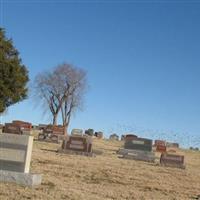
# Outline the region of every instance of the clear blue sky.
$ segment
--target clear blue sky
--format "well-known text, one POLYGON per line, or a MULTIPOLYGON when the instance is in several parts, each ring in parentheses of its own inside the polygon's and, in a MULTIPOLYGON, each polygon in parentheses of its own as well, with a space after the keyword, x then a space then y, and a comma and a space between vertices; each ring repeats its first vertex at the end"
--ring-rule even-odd
MULTIPOLYGON (((141 136, 167 138, 173 140, 177 139, 183 144, 190 144, 200 138, 200 1, 117 1, 79 1, 42 1, 36 0, 22 1, 1 0, 0 22, 7 32, 7 36, 12 38, 16 47, 19 51, 23 62, 29 68, 31 83, 37 73, 51 68, 65 61, 87 70, 90 88, 86 96, 84 111, 78 112, 72 120, 71 128, 93 128, 97 130, 103 130, 107 136, 112 132, 121 133, 128 131, 134 131, 141 136)), ((52 119, 48 116, 44 117, 42 108, 35 106, 39 103, 30 98, 29 99, 9 108, 8 113, 0 119, 4 122, 19 119, 35 123, 47 123, 52 119)))

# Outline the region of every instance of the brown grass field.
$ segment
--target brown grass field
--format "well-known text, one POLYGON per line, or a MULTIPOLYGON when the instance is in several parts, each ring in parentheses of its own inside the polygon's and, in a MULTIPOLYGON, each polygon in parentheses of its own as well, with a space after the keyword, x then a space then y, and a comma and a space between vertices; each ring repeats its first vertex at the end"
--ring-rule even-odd
POLYGON ((31 171, 43 174, 42 185, 36 188, 28 188, 9 183, 0 183, 0 200, 21 200, 25 199, 42 200, 92 200, 132 200, 136 199, 141 200, 149 200, 153 199, 157 200, 194 199, 200 199, 200 152, 182 150, 181 153, 185 155, 186 159, 186 169, 169 168, 159 166, 158 161, 152 164, 140 161, 128 160, 118 158, 116 152, 122 144, 121 142, 114 142, 103 140, 94 139, 94 149, 102 151, 103 154, 92 157, 88 157, 77 155, 60 154, 55 151, 60 147, 60 144, 55 144, 35 141, 32 158, 31 171))

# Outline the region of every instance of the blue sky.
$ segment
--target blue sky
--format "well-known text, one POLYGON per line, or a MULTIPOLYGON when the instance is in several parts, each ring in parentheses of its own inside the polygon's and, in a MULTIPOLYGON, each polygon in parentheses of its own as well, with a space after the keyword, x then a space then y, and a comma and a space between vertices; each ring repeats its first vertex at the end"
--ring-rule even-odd
MULTIPOLYGON (((24 1, 0 0, 0 23, 6 30, 7 36, 12 38, 16 47, 19 51, 23 62, 28 67, 30 74, 30 86, 36 74, 45 70, 49 70, 53 67, 64 62, 69 62, 88 71, 88 82, 90 87, 85 99, 84 111, 76 113, 72 120, 70 128, 93 128, 97 130, 103 130, 107 136, 114 131, 119 134, 129 131, 135 131, 139 136, 166 138, 170 140, 178 140, 183 144, 190 145, 194 141, 196 145, 200 145, 197 141, 200 137, 200 22, 200 1, 94 1, 40 1, 36 0, 24 1)), ((31 98, 30 90, 30 98, 9 108, 8 112, 0 120, 6 122, 16 119, 30 121, 35 124, 40 123, 48 123, 52 118, 48 115, 44 116, 42 109, 35 100, 31 98)))

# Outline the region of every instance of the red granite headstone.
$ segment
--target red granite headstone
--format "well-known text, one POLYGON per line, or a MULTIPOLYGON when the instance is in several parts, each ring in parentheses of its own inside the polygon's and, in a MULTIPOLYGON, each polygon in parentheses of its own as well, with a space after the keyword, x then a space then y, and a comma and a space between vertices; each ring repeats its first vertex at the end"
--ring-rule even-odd
POLYGON ((169 154, 167 153, 162 153, 160 159, 160 164, 166 166, 173 167, 184 168, 184 156, 182 155, 169 154))

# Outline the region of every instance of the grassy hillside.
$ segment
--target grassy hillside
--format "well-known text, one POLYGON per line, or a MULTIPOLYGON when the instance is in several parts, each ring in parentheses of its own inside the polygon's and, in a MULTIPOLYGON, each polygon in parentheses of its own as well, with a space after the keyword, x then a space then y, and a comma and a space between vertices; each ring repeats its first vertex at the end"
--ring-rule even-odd
POLYGON ((99 200, 103 199, 108 200, 115 200, 154 199, 163 200, 178 199, 182 200, 187 199, 195 199, 200 193, 200 152, 184 151, 180 152, 186 156, 186 169, 167 168, 159 166, 158 163, 153 164, 140 161, 128 160, 118 158, 116 152, 122 144, 121 142, 114 142, 94 139, 94 149, 103 151, 103 154, 95 157, 88 157, 73 155, 58 154, 56 151, 60 146, 59 144, 53 144, 42 142, 34 142, 34 145, 31 168, 33 172, 43 173, 43 178, 42 185, 39 187, 34 189, 26 188, 12 184, 6 184, 0 183, 0 199, 5 200, 39 199, 44 200, 58 200, 62 199, 79 200, 99 200))

